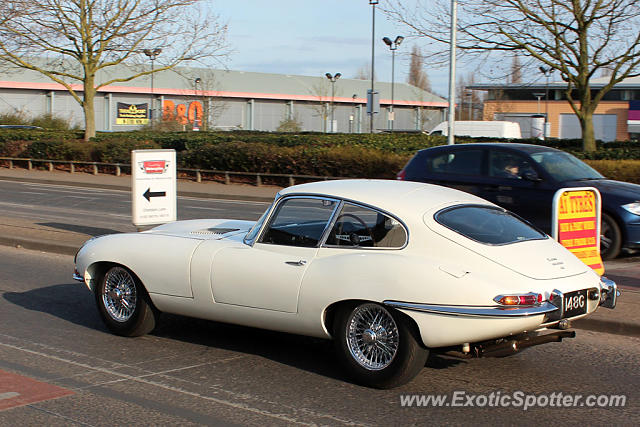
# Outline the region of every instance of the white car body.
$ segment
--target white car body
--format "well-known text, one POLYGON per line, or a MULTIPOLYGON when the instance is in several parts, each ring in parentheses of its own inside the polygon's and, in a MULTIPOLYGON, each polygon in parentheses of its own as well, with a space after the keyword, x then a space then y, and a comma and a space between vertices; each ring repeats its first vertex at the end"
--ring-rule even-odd
POLYGON ((406 314, 417 324, 422 343, 428 348, 455 346, 518 335, 526 331, 539 331, 559 324, 558 308, 549 302, 552 297, 583 289, 597 293, 597 298, 587 300, 586 312, 576 318, 591 314, 600 304, 615 305, 615 284, 607 283, 562 246, 549 237, 503 245, 489 245, 477 242, 439 223, 433 216, 445 208, 462 205, 495 206, 485 200, 457 190, 415 182, 371 180, 347 180, 312 183, 290 187, 280 192, 254 241, 244 242, 253 222, 229 220, 191 220, 165 224, 145 232, 104 236, 87 242, 76 256, 76 275, 94 292, 106 265, 120 265, 133 272, 144 286, 153 304, 159 311, 322 338, 332 338, 331 321, 332 308, 346 301, 369 301, 406 314), (279 203, 298 197, 328 198, 337 202, 332 218, 334 222, 343 201, 352 201, 391 216, 393 227, 403 226, 408 232, 406 243, 394 248, 316 246, 302 247, 260 242, 279 203), (542 294, 543 301, 523 307, 504 307, 494 301, 495 296, 527 294, 531 292, 542 294))

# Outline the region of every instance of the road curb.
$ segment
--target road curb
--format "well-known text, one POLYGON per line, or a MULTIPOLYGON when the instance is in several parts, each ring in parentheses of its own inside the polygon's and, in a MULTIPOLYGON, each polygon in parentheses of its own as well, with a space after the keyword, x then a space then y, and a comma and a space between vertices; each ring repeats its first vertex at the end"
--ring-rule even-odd
MULTIPOLYGON (((0 245, 15 247, 67 255, 75 255, 81 244, 63 244, 58 242, 24 238, 12 236, 0 236, 0 245)), ((586 318, 572 322, 572 326, 577 329, 587 330, 634 337, 640 337, 640 325, 622 321, 586 318)))
POLYGON ((10 236, 0 236, 0 245, 41 251, 55 253, 65 255, 75 255, 79 249, 79 245, 71 244, 65 244, 52 241, 48 241, 10 236))
POLYGON ((589 330, 599 332, 635 337, 640 337, 640 325, 627 322, 623 322, 614 320, 606 320, 587 318, 583 318, 572 323, 572 326, 577 329, 589 330))

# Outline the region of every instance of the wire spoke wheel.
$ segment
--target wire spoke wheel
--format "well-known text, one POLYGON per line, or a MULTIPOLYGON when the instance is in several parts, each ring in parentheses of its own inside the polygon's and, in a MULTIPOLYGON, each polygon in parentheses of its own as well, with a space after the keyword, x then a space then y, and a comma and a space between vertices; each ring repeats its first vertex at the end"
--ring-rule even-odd
POLYGON ((378 371, 386 368, 392 363, 398 352, 400 342, 398 326, 390 313, 382 306, 375 304, 365 304, 356 308, 352 313, 347 322, 346 339, 348 348, 355 361, 364 368, 371 371, 378 371))
POLYGON ((135 281, 129 272, 125 269, 120 267, 110 269, 105 278, 101 296, 104 307, 109 316, 116 322, 127 322, 134 314, 138 300, 138 296, 135 281))

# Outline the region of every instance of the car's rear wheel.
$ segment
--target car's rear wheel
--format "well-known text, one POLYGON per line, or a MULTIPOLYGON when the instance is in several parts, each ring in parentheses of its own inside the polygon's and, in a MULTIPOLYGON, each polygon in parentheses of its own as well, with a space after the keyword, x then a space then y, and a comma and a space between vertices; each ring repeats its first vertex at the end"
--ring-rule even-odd
POLYGON ((621 250, 622 240, 622 234, 620 228, 615 220, 609 215, 603 212, 602 214, 601 231, 601 256, 603 260, 610 260, 616 258, 619 254, 621 250))
POLYGON ((351 376, 360 384, 377 388, 393 388, 411 381, 424 366, 428 356, 428 350, 419 343, 418 332, 412 323, 400 313, 390 310, 379 304, 373 303, 363 303, 361 304, 345 305, 338 310, 334 324, 334 336, 339 357, 351 376))
POLYGON ((154 329, 156 322, 156 314, 147 294, 139 279, 129 270, 121 266, 113 266, 107 270, 101 279, 95 293, 96 300, 101 317, 109 330, 118 335, 127 336, 139 336, 149 333, 154 329))

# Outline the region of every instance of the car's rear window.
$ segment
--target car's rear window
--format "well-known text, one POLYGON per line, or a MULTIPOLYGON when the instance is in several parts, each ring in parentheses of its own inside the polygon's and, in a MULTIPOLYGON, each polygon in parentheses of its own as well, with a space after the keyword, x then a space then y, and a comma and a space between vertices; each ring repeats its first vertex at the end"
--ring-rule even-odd
POLYGON ((436 221, 448 228, 466 237, 481 243, 492 245, 501 245, 530 240, 545 239, 547 236, 513 214, 498 207, 471 205, 463 205, 439 211, 435 216, 436 221))

